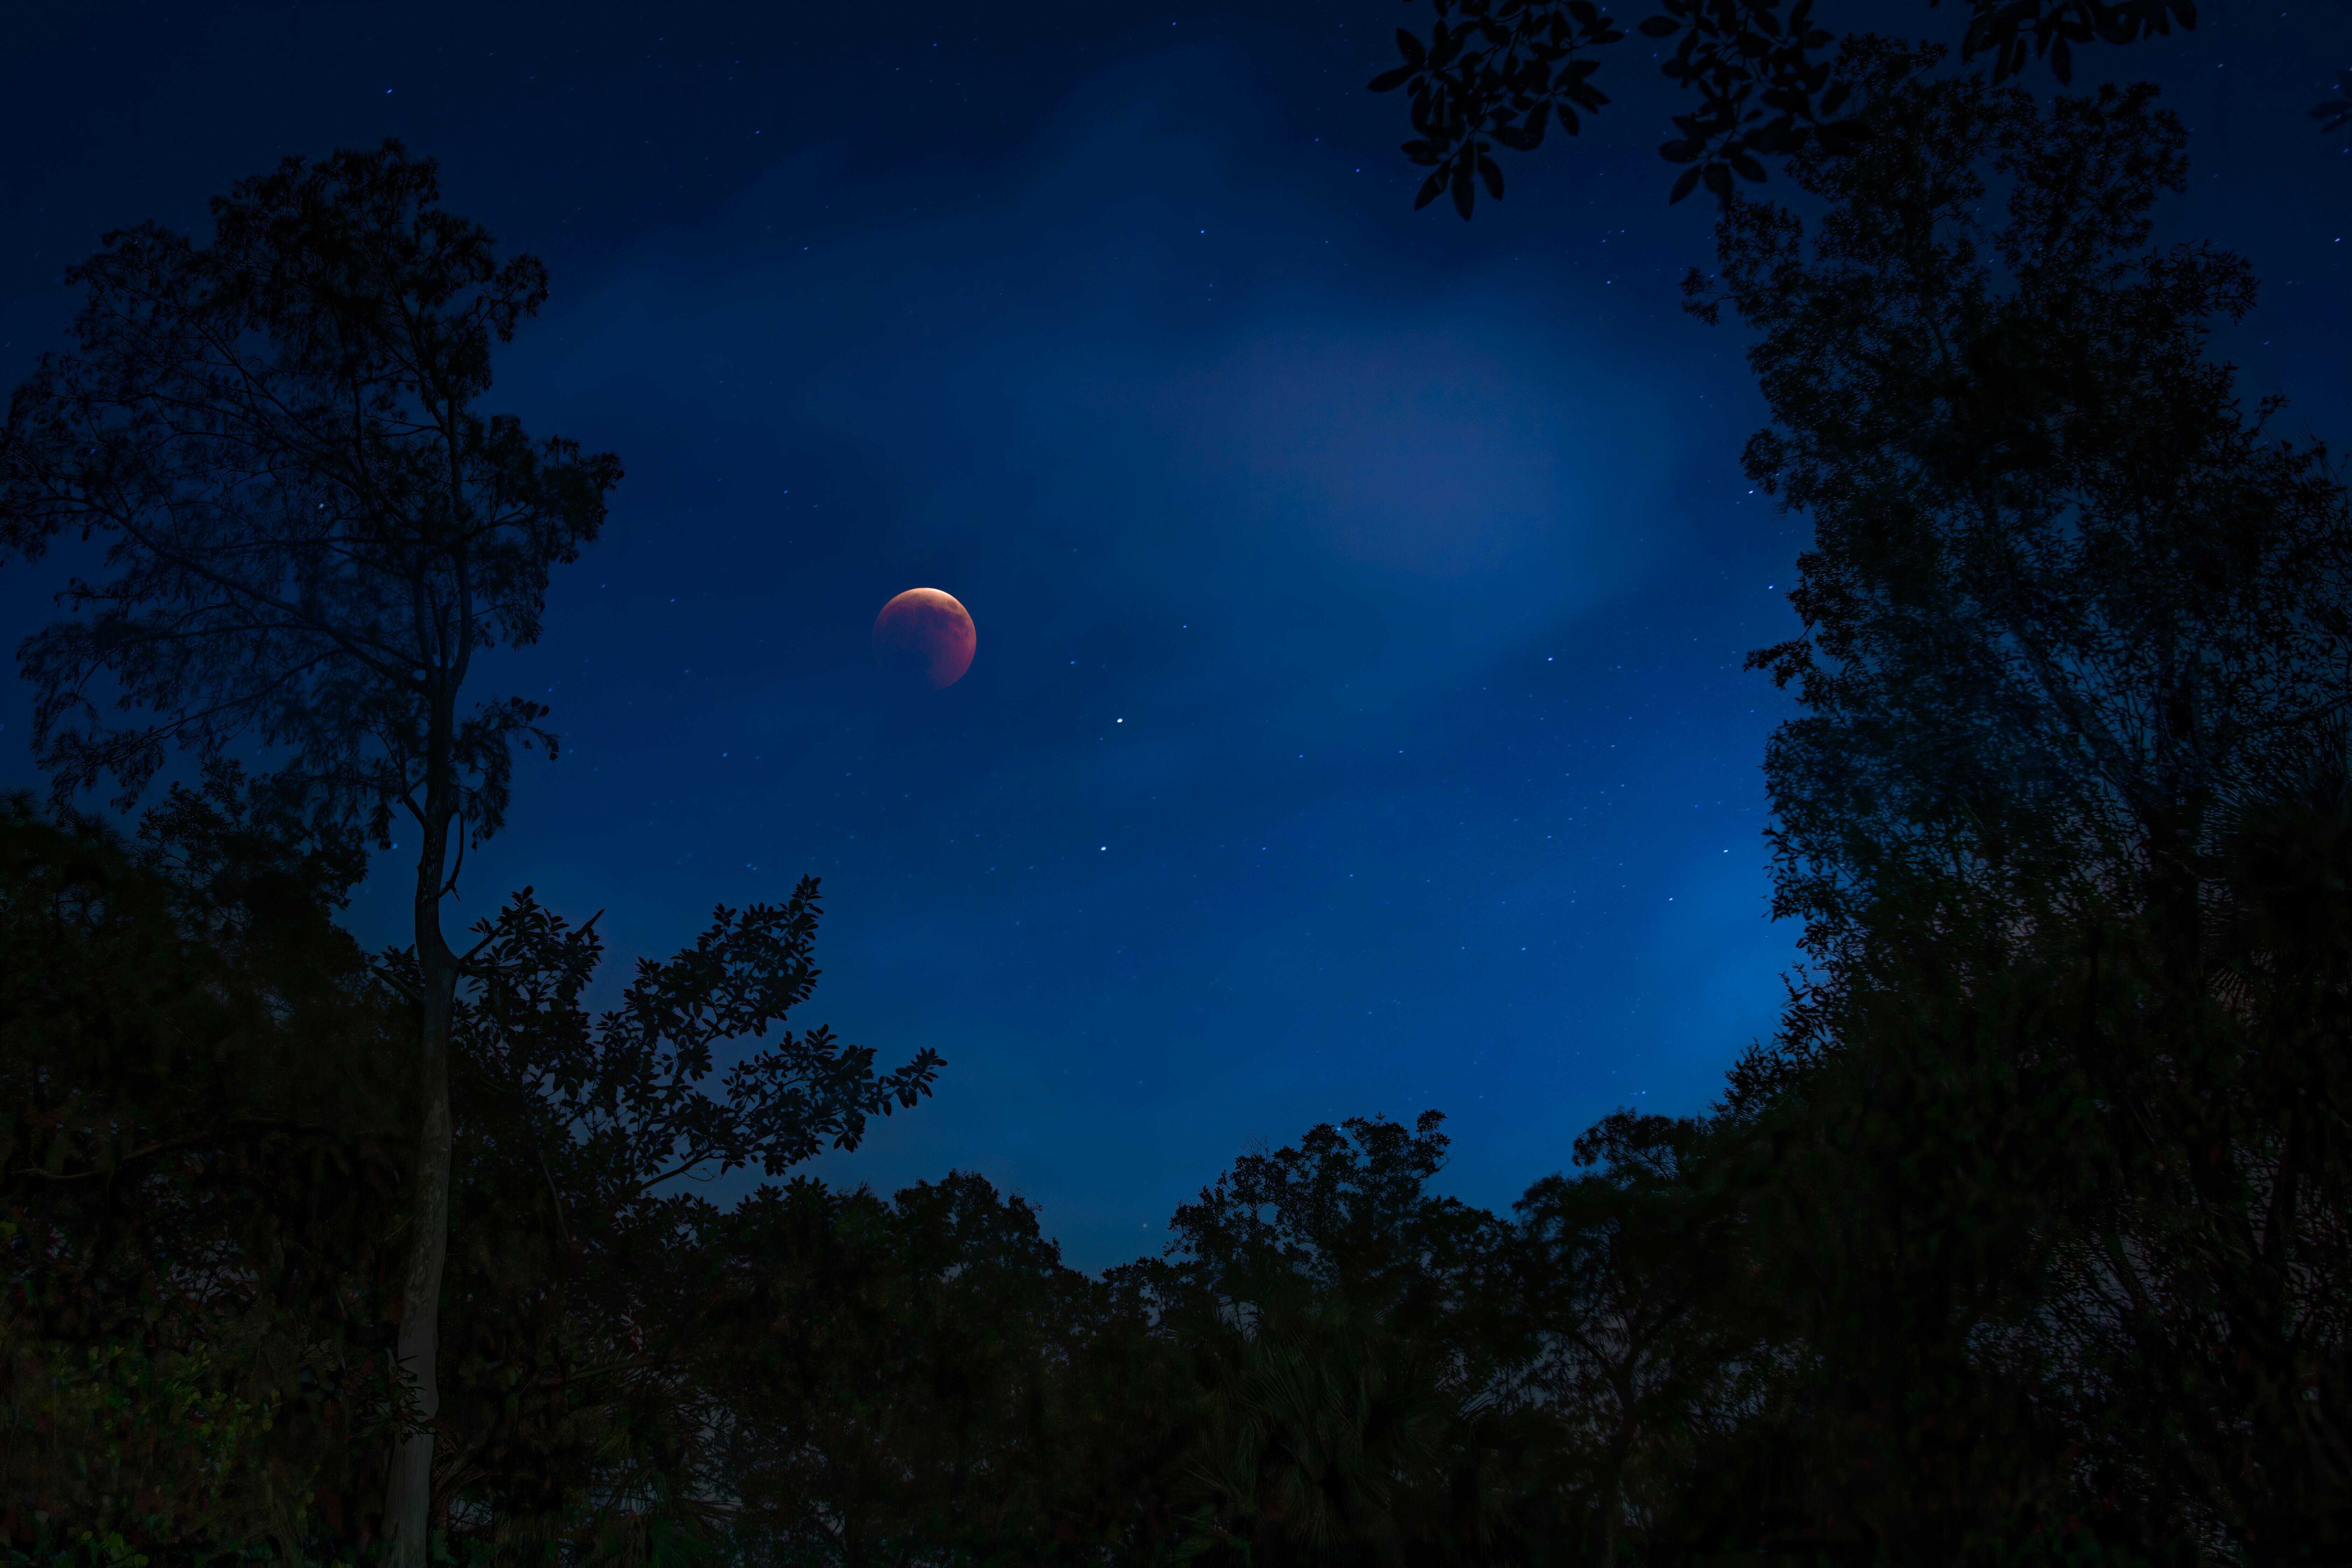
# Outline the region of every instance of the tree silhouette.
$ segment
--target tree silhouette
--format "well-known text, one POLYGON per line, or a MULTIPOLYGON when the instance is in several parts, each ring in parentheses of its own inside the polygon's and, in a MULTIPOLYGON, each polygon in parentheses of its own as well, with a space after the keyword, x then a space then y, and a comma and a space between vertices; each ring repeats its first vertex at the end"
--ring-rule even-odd
POLYGON ((451 1120, 447 1085, 453 998, 462 963, 443 936, 440 911, 464 847, 499 830, 509 805, 512 749, 554 746, 540 705, 517 696, 461 704, 478 652, 536 637, 550 571, 597 535, 620 465, 559 439, 533 444, 514 416, 484 413, 493 352, 546 298, 545 268, 527 256, 498 261, 488 232, 439 207, 436 166, 389 142, 246 180, 212 204, 213 240, 205 246, 153 224, 115 232, 68 277, 86 292, 70 353, 49 353, 12 399, 0 461, 0 545, 30 558, 62 532, 104 542, 106 577, 73 580, 62 598, 76 614, 26 639, 19 658, 37 692, 37 750, 62 797, 110 773, 127 805, 178 744, 214 758, 243 745, 273 758, 272 786, 324 832, 361 827, 387 847, 400 818, 414 834, 420 1109, 395 1353, 423 1418, 403 1442, 388 1482, 388 1527, 401 1568, 422 1563, 432 1474, 438 1307, 447 1226, 451 1120), (113 723, 110 711, 144 710, 147 722, 113 723))
POLYGON ((725 1486, 739 1503, 738 1534, 756 1560, 856 1567, 935 1560, 1036 1562, 1056 1536, 1060 1453, 1109 1435, 1070 1431, 1062 1416, 1070 1364, 1093 1335, 1099 1289, 1060 1261, 1058 1246, 1039 1235, 1033 1209, 971 1173, 953 1173, 882 1199, 863 1188, 842 1193, 804 1179, 766 1187, 711 1226, 710 1268, 723 1288, 717 1331, 705 1340, 705 1372, 730 1406, 719 1453, 725 1486))
MULTIPOLYGON (((593 922, 578 927, 545 910, 527 889, 481 922, 456 1005, 457 1136, 451 1298, 465 1307, 447 1337, 438 1498, 473 1540, 512 1545, 601 1533, 617 1550, 667 1530, 713 1539, 726 1511, 715 1500, 730 1486, 732 1416, 749 1408, 738 1363, 721 1352, 733 1331, 735 1284, 763 1234, 749 1216, 774 1212, 780 1195, 771 1184, 727 1214, 685 1185, 749 1167, 775 1177, 825 1148, 856 1149, 870 1120, 927 1096, 940 1062, 926 1049, 897 1069, 877 1072, 872 1049, 842 1043, 828 1028, 778 1028, 814 990, 816 882, 806 879, 784 902, 719 910, 696 943, 667 961, 641 960, 614 1006, 593 1016, 582 1001, 604 953, 593 922), (761 1041, 722 1071, 714 1047, 761 1041)), ((415 967, 405 953, 389 969, 413 994, 415 967)))
POLYGON ((1198 1516, 1203 1544, 1215 1543, 1252 1563, 1342 1561, 1360 1554, 1391 1563, 1402 1558, 1420 1511, 1415 1498, 1444 1467, 1448 1433, 1462 1401, 1433 1343, 1400 1330, 1367 1306, 1342 1300, 1268 1301, 1245 1323, 1234 1324, 1209 1365, 1202 1426, 1189 1479, 1206 1504, 1198 1516))
POLYGON ((1429 1561, 1453 1552, 1507 1553, 1552 1522, 1542 1500, 1515 1489, 1541 1466, 1526 1463, 1530 1434, 1510 1395, 1517 1340, 1505 1296, 1505 1226, 1486 1212, 1426 1189, 1445 1161, 1443 1116, 1432 1110, 1408 1127, 1377 1116, 1312 1128, 1292 1146, 1248 1153, 1174 1216, 1166 1254, 1116 1273, 1154 1300, 1160 1331, 1184 1349, 1194 1372, 1199 1414, 1180 1498, 1192 1504, 1193 1547, 1228 1559, 1284 1562, 1429 1561))
POLYGON ((1779 913, 1803 918, 1810 951, 1834 966, 1850 896, 1867 899, 1879 879, 1948 871, 2032 901, 2128 879, 2170 918, 2184 962, 2199 943, 2198 887, 2223 805, 2352 702, 2352 520, 2322 451, 2275 441, 2264 426, 2277 405, 2242 406, 2231 367, 2206 355, 2207 333, 2251 307, 2255 285, 2241 259, 2203 246, 2149 247, 2152 205, 2186 179, 2182 132, 2145 87, 2058 101, 2045 115, 2018 89, 1919 78, 1936 57, 1873 45, 1851 53, 1853 70, 1877 76, 1882 136, 1852 156, 1800 155, 1791 173, 1832 209, 1811 236, 1781 208, 1742 202, 1720 220, 1718 275, 1685 280, 1694 310, 1710 321, 1727 305, 1761 336, 1748 354, 1775 418, 1746 448, 1750 479, 1814 527, 1792 597, 1804 635, 1750 658, 1796 690, 1806 712, 1777 731, 1767 752, 1779 913), (1999 222, 1983 213, 1994 173, 2010 183, 1999 222))
POLYGON ((2018 89, 1928 75, 1935 56, 1870 43, 1845 55, 1868 89, 1874 133, 1850 154, 1795 153, 1792 178, 1828 210, 1810 227, 1785 209, 1738 200, 1717 223, 1719 273, 1685 285, 1702 316, 1730 308, 1759 335, 1749 353, 1775 421, 1748 446, 1749 475, 1814 529, 1793 596, 1803 635, 1751 659, 1795 687, 1803 712, 1776 731, 1766 756, 1778 910, 1801 918, 1818 973, 1796 997, 1780 1040, 1736 1072, 1727 1109, 1759 1128, 1758 1247, 1825 1376, 1801 1391, 1833 1493, 1817 1501, 1906 1556, 1969 1540, 2001 1552, 2084 1528, 2109 1547, 2155 1554, 2187 1538, 2252 1560, 2345 1537, 2345 1435, 2324 1404, 2347 1353, 2340 1238, 2352 1210, 2340 948, 2347 721, 2352 704, 2352 512, 2325 451, 2276 440, 2206 341, 2254 297, 2244 263, 2203 245, 2151 246, 2153 206, 2185 182, 2184 135, 2144 86, 2037 104, 2018 89))
MULTIPOLYGON (((1498 199, 1505 184, 1492 150, 1534 151, 1554 121, 1571 136, 1610 100, 1595 82, 1598 52, 1628 36, 1595 0, 1431 0, 1435 17, 1427 38, 1400 28, 1396 37, 1403 63, 1370 81, 1372 92, 1406 89, 1414 136, 1402 149, 1412 163, 1433 170, 1416 195, 1416 209, 1448 193, 1463 218, 1471 216, 1479 184, 1498 199)), ((1859 84, 1839 67, 1836 35, 1813 24, 1811 0, 1657 0, 1658 8, 1635 29, 1647 40, 1675 45, 1661 71, 1700 101, 1695 110, 1672 117, 1675 133, 1659 149, 1664 159, 1684 166, 1668 197, 1678 203, 1703 183, 1719 200, 1729 201, 1736 180, 1765 181, 1765 161, 1811 148, 1850 149, 1865 129, 1855 117, 1838 118, 1859 84)), ((2071 81, 2074 50, 2095 41, 2117 46, 2196 26, 2195 0, 1968 0, 1964 58, 1989 56, 1995 83, 2044 59, 2062 84, 2071 81)))
POLYGON ((1514 1292, 1538 1342, 1528 1380, 1561 1428, 1586 1479, 1603 1568, 1615 1563, 1629 1528, 1673 1512, 1702 1432, 1735 1405, 1740 1347, 1726 1342, 1720 1321, 1735 1264, 1727 1209, 1686 1169, 1706 1142, 1701 1124, 1620 1110, 1577 1139, 1574 1153, 1580 1174, 1549 1176, 1533 1184, 1515 1206, 1523 1226, 1515 1253, 1514 1292))
POLYGON ((385 1222, 403 1182, 412 1052, 359 947, 331 920, 360 864, 306 847, 286 823, 247 811, 231 774, 217 771, 202 792, 175 787, 131 839, 86 818, 47 818, 21 798, 0 804, 0 1542, 34 1552, 110 1537, 170 1560, 198 1561, 225 1545, 264 1543, 291 1561, 319 1530, 348 1541, 364 1532, 374 1502, 352 1508, 355 1486, 380 1497, 393 1386, 380 1336, 384 1277, 397 1259, 385 1222))

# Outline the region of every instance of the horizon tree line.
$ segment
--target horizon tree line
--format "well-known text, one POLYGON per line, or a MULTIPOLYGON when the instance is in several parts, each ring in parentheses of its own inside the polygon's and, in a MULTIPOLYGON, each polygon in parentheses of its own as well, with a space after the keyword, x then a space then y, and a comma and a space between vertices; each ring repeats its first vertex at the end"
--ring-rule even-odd
POLYGON ((520 890, 456 945, 440 925, 459 849, 503 823, 515 748, 554 744, 527 700, 461 700, 473 651, 533 637, 551 573, 593 540, 620 466, 481 411, 493 349, 544 300, 544 273, 439 207, 432 166, 392 143, 248 180, 216 203, 213 242, 125 229, 83 267, 75 352, 45 357, 0 435, 0 544, 33 560, 61 532, 104 538, 108 572, 22 648, 57 797, 0 808, 0 1536, 26 1562, 720 1561, 861 1567, 984 1563, 2298 1563, 2352 1550, 2352 513, 2330 454, 2280 438, 2209 341, 2255 300, 2245 262, 2209 245, 2153 246, 2150 215, 2186 182, 2186 134, 2147 87, 2053 99, 1902 43, 1853 38, 1832 59, 1856 131, 1779 150, 1816 218, 1735 196, 1687 306, 1741 323, 1772 421, 1746 448, 1748 474, 1814 530, 1792 596, 1802 634, 1750 659, 1799 700, 1765 756, 1777 913, 1801 921, 1811 969, 1702 1115, 1610 1115, 1504 1215, 1437 1194, 1444 1119, 1355 1119, 1240 1160, 1173 1217, 1164 1253, 1089 1277, 1066 1267, 1026 1204, 965 1173, 892 1195, 774 1177, 926 1094, 942 1063, 926 1051, 897 1068, 789 1017, 812 995, 819 889, 732 911, 591 1015, 602 939, 520 890), (422 834, 412 946, 369 955, 334 922, 365 856, 404 815, 422 834), (127 833, 70 808, 78 789, 111 776, 126 812, 176 744, 199 763, 127 833), (759 1166, 769 1181, 724 1208, 675 1185, 680 1173, 759 1166))

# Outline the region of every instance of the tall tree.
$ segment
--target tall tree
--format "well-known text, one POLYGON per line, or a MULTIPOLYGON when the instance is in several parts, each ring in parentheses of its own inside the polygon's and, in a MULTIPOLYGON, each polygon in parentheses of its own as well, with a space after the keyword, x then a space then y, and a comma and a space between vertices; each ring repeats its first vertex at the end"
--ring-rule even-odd
POLYGON ((12 399, 0 458, 0 546, 36 558, 61 532, 104 542, 105 575, 74 579, 61 596, 73 615, 25 640, 20 665, 37 692, 36 749, 63 797, 109 774, 133 799, 175 744, 212 757, 244 745, 275 759, 274 786, 322 829, 363 829, 386 848, 401 818, 415 849, 413 918, 419 981, 416 1132, 395 1354, 419 1417, 401 1443, 386 1486, 392 1561, 408 1568, 423 1562, 433 1464, 439 1300, 446 1256, 452 1127, 448 1086, 453 998, 461 966, 440 925, 461 850, 503 825, 515 747, 555 748, 541 706, 519 696, 465 702, 477 653, 536 637, 550 573, 597 534, 620 464, 559 438, 532 443, 515 416, 485 413, 494 352, 547 298, 545 268, 528 256, 499 260, 488 231, 440 207, 436 166, 389 141, 378 149, 286 163, 215 199, 207 245, 152 223, 112 233, 68 279, 86 292, 69 353, 49 353, 12 399))
POLYGON ((1779 730, 1767 752, 1780 913, 1802 917, 1812 952, 1834 966, 1854 907, 1885 876, 1957 875, 2028 902, 2130 883, 2168 912, 2182 961, 2196 960, 2200 900, 2224 805, 2294 756, 2352 700, 2352 521, 2324 451, 2273 438, 2273 401, 2245 408, 2231 367, 2206 352, 2210 331, 2252 307, 2255 282, 2242 259, 2206 246, 2151 247, 2152 206, 2186 179, 2183 131, 2145 87, 2058 101, 2045 114, 2020 89, 1921 78, 1937 55, 1866 45, 1848 56, 1876 100, 1874 144, 1851 156, 1801 155, 1791 173, 1832 210, 1811 234, 1785 208, 1742 202, 1718 226, 1719 274, 1685 284, 1703 319, 1729 306, 1759 337, 1748 354, 1775 419, 1745 453, 1750 479, 1814 528, 1792 597, 1804 634, 1750 658, 1796 691, 1805 712, 1779 730))
POLYGON ((1802 918, 1821 983, 1801 993, 1779 1047, 1743 1063, 1732 1097, 1809 1150, 1790 1257, 1811 1257, 1816 1324, 1881 1321, 1904 1353, 1845 1356, 1850 1411, 1909 1409, 1918 1474, 1870 1506, 1913 1532, 1936 1517, 1995 1531, 2080 1512, 2138 1551, 2189 1535, 2255 1560, 2344 1533, 2347 1438, 2321 1396, 2343 1376, 2347 1128, 2341 915, 2347 715, 2352 709, 2352 512, 2326 453, 2272 435, 2275 402, 2247 408, 2208 337, 2253 302, 2245 263, 2204 245, 2152 246, 2154 205, 2185 183, 2184 133, 2143 86, 2038 105, 2021 90, 1934 75, 1935 57, 1872 44, 1847 52, 1876 132, 1852 154, 1798 153, 1790 173, 1827 211, 1811 229, 1786 209, 1736 201, 1718 223, 1719 276, 1687 285, 1702 315, 1730 307, 1758 335, 1750 355, 1775 420, 1747 449, 1750 477, 1814 527, 1793 597, 1804 634, 1753 659, 1795 687, 1801 709, 1767 752, 1779 910, 1802 918), (2038 1476, 1968 1467, 2035 1447, 2054 1458, 2038 1476))

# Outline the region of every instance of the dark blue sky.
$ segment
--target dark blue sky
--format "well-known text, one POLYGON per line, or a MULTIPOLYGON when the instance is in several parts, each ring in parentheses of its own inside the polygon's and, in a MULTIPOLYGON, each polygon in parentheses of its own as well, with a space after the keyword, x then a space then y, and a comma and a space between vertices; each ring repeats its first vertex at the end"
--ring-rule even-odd
MULTIPOLYGON (((1385 0, 1263 0, 1245 8, 630 6, 101 5, 13 8, 0 79, 0 373, 12 385, 71 309, 57 273, 121 221, 200 223, 206 196, 280 157, 397 136, 443 161, 446 201, 553 268, 554 299, 504 360, 493 403, 626 461, 605 542, 556 583, 544 642, 478 678, 552 701, 563 759, 522 766, 512 829, 468 864, 467 919, 523 882, 575 917, 601 909, 618 956, 675 949, 710 911, 825 879, 824 979, 807 1014, 894 1060, 929 1045, 950 1060, 939 1096, 821 1170, 886 1188, 962 1166, 1030 1196, 1081 1265, 1155 1250, 1168 1214, 1247 1145, 1350 1114, 1448 1111, 1461 1194, 1505 1205, 1612 1105, 1697 1110, 1740 1047, 1772 1026, 1794 933, 1766 921, 1759 757, 1784 700, 1738 659, 1793 625, 1781 597, 1802 531, 1746 490, 1737 452, 1761 414, 1732 333, 1685 322, 1673 283, 1707 251, 1701 203, 1668 209, 1655 146, 1668 106, 1636 45, 1608 60, 1616 105, 1582 139, 1509 164, 1511 195, 1470 224, 1411 209, 1401 102, 1362 93, 1406 10, 1385 0), (894 690, 872 666, 866 628, 887 596, 919 584, 956 593, 980 627, 971 673, 942 694, 894 690)), ((2211 4, 2199 34, 2100 60, 2159 79, 2196 132, 2197 189, 2168 226, 2244 249, 2267 280, 2262 311, 2229 342, 2253 390, 2290 394, 2289 430, 2345 433, 2352 167, 2303 117, 2352 53, 2352 5, 2211 4)), ((389 864, 352 911, 371 940, 397 936, 405 882, 389 864)), ((1954 27, 1954 7, 1852 0, 1830 22, 1954 27)), ((0 783, 32 783, 22 689, 0 705, 0 783)), ((30 629, 54 584, 17 571, 0 582, 6 630, 30 629)))

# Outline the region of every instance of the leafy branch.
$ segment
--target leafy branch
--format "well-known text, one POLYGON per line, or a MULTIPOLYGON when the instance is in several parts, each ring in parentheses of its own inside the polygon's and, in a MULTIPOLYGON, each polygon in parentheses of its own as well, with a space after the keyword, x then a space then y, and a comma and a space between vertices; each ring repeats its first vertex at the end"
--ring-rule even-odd
MULTIPOLYGON (((1415 195, 1416 210, 1446 193, 1465 220, 1474 210, 1478 185, 1499 200, 1506 184, 1493 150, 1534 152, 1555 120, 1570 136, 1611 100, 1596 83, 1595 51, 1631 36, 1593 0, 1428 0, 1436 16, 1427 37, 1402 28, 1395 35, 1402 62, 1367 84, 1374 93, 1406 89, 1415 137, 1402 147, 1411 163, 1431 171, 1415 195)), ((1682 166, 1668 198, 1678 203, 1703 184, 1721 204, 1731 201, 1736 181, 1765 182, 1767 163, 1817 146, 1832 153, 1850 151, 1864 135, 1852 82, 1837 66, 1837 35, 1814 24, 1811 0, 1660 0, 1658 9, 1633 29, 1643 38, 1674 46, 1660 71, 1698 101, 1694 109, 1671 117, 1675 132, 1659 148, 1664 160, 1682 166)), ((1988 57, 1996 83, 2045 59, 2060 83, 2071 82, 2075 49, 2095 43, 2124 45, 2196 27, 2195 0, 1967 0, 1970 11, 1961 51, 1964 60, 1988 57)), ((2346 97, 2313 111, 2333 131, 2352 123, 2352 73, 2347 73, 2346 97)))

